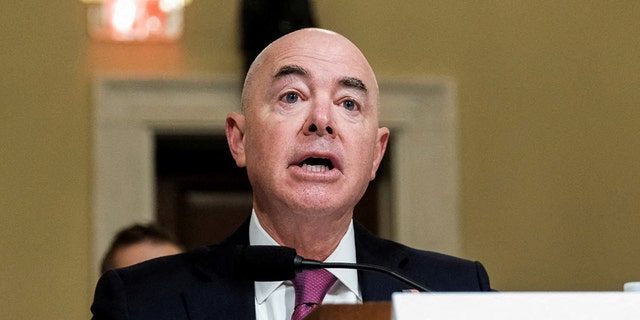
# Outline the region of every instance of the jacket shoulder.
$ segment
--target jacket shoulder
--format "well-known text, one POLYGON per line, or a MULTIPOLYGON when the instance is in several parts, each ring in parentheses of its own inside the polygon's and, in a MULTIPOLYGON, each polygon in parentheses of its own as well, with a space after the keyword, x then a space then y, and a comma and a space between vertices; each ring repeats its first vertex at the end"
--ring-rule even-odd
POLYGON ((391 268, 412 279, 422 283, 433 291, 491 291, 489 277, 483 265, 479 262, 441 253, 413 248, 393 241, 377 237, 360 225, 356 225, 355 229, 356 237, 356 249, 359 262, 371 263, 385 266, 391 268))

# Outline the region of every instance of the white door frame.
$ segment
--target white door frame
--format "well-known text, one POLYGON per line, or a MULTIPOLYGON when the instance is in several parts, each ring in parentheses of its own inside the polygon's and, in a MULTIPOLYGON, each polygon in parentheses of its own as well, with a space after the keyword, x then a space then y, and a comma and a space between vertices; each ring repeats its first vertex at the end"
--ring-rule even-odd
MULTIPOLYGON (((154 135, 159 132, 201 132, 223 134, 227 112, 239 110, 240 80, 236 78, 178 78, 174 79, 105 77, 96 79, 93 132, 93 202, 92 213, 93 239, 92 266, 97 280, 99 263, 114 234, 121 228, 135 222, 147 222, 155 219, 154 135)), ((389 127, 392 132, 393 152, 391 162, 391 185, 388 191, 392 215, 381 217, 381 232, 384 236, 411 246, 457 255, 461 251, 458 211, 458 167, 456 134, 457 126, 456 115, 455 86, 449 78, 429 78, 417 80, 380 80, 381 100, 381 125, 389 127)))

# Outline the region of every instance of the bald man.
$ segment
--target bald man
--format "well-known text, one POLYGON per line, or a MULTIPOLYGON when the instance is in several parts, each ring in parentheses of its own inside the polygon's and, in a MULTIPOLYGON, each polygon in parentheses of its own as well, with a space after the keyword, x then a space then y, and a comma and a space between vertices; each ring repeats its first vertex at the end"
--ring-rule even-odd
MULTIPOLYGON (((365 57, 353 43, 337 33, 321 29, 303 29, 286 35, 269 45, 255 60, 248 71, 243 89, 240 113, 229 113, 226 123, 226 133, 230 150, 237 165, 246 168, 253 191, 253 209, 247 221, 231 236, 221 243, 187 253, 105 273, 98 284, 92 309, 95 319, 290 319, 294 310, 295 292, 292 281, 253 281, 237 273, 233 261, 237 245, 273 245, 291 247, 305 258, 329 262, 354 262, 378 265, 395 271, 435 291, 491 291, 487 274, 481 263, 430 252, 417 250, 374 236, 352 219, 354 208, 375 176, 389 140, 389 129, 378 126, 379 91, 375 75, 365 57)), ((321 303, 355 303, 390 300, 391 294, 409 288, 406 284, 382 274, 343 269, 330 269, 334 281, 321 303)))

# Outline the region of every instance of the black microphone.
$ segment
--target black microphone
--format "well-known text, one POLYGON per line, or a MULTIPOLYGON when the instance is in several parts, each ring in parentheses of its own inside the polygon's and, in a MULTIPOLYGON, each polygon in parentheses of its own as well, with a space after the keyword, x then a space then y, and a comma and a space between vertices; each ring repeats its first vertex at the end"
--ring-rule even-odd
POLYGON ((294 278, 296 274, 304 270, 337 268, 362 270, 380 272, 389 275, 422 292, 432 292, 428 288, 402 275, 384 267, 368 264, 351 263, 323 262, 308 259, 298 256, 294 248, 278 246, 262 246, 240 246, 236 247, 235 265, 240 273, 254 281, 273 281, 290 280, 294 278))

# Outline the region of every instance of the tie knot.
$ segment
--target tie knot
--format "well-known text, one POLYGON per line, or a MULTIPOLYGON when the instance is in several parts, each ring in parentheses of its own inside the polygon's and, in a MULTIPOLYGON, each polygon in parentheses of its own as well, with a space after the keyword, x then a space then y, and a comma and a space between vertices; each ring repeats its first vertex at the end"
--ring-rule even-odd
POLYGON ((314 270, 306 270, 297 274, 293 281, 295 292, 295 296, 296 306, 302 304, 320 304, 328 291, 336 281, 337 279, 334 275, 325 269, 318 269, 314 270))

